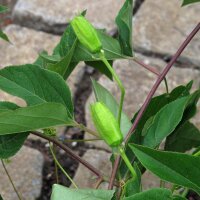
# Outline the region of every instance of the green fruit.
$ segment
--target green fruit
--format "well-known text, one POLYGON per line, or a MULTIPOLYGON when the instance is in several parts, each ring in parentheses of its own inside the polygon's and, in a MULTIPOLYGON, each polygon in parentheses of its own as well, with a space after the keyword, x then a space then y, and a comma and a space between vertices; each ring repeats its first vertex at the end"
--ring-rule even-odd
POLYGON ((85 47, 92 53, 98 53, 102 49, 102 45, 100 40, 95 29, 91 24, 90 22, 86 20, 83 16, 76 16, 71 22, 71 24, 76 35, 81 44, 85 47))
POLYGON ((109 109, 102 103, 100 102, 98 102, 92 105, 91 105, 90 109, 93 122, 97 130, 101 137, 108 145, 112 147, 116 147, 120 145, 123 139, 123 137, 116 119, 109 109))

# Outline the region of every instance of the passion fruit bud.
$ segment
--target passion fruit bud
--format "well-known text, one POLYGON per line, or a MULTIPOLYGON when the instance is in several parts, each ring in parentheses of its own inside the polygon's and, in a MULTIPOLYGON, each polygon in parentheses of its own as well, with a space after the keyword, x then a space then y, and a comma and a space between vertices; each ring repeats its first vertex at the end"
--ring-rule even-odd
POLYGON ((120 145, 122 143, 123 137, 116 119, 109 109, 103 103, 99 102, 92 104, 90 108, 92 119, 95 126, 95 127, 103 140, 110 146, 112 147, 116 147, 120 145))
POLYGON ((85 47, 92 53, 98 53, 102 49, 102 45, 97 33, 95 29, 89 21, 81 15, 80 16, 76 16, 71 22, 72 27, 77 37, 81 44, 85 47))

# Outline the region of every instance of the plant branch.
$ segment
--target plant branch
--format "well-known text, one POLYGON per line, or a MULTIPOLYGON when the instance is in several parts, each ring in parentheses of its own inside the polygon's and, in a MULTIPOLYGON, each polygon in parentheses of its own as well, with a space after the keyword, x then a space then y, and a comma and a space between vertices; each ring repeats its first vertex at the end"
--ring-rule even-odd
POLYGON ((76 122, 75 123, 76 127, 77 127, 83 131, 84 131, 98 138, 99 138, 98 132, 97 134, 95 131, 94 131, 88 128, 82 124, 80 124, 76 122))
MULTIPOLYGON (((127 143, 131 135, 136 128, 141 118, 146 110, 146 109, 150 102, 158 87, 165 77, 168 72, 186 47, 190 42, 192 39, 200 29, 200 23, 198 23, 196 27, 193 30, 188 36, 186 39, 181 45, 170 61, 166 66, 163 71, 158 77, 156 81, 148 95, 136 118, 125 139, 125 143, 127 143)), ((119 159, 118 157, 115 161, 111 177, 109 185, 109 189, 112 189, 113 187, 113 182, 115 179, 115 178, 119 164, 119 159)))
POLYGON ((153 68, 153 67, 148 65, 134 57, 129 58, 131 57, 127 58, 132 60, 146 69, 156 75, 159 76, 160 73, 159 73, 157 69, 153 68))
POLYGON ((14 190, 19 200, 22 200, 21 196, 18 191, 17 188, 16 188, 14 183, 7 169, 3 160, 1 160, 2 164, 2 165, 7 176, 10 182, 11 183, 14 190))
POLYGON ((125 94, 125 89, 120 79, 110 64, 105 57, 103 49, 100 54, 101 61, 105 64, 111 73, 114 79, 118 85, 120 89, 121 93, 119 108, 118 115, 118 123, 120 127, 121 119, 121 115, 123 107, 124 98, 125 94))
POLYGON ((51 153, 55 163, 56 163, 56 164, 60 169, 63 173, 70 181, 75 188, 78 189, 78 187, 69 175, 64 169, 61 165, 57 159, 55 153, 54 155, 53 145, 55 144, 51 145, 51 144, 49 141, 50 149, 51 153))
POLYGON ((31 134, 38 136, 47 140, 58 146, 62 149, 72 158, 76 160, 82 164, 86 167, 96 175, 99 177, 103 177, 103 176, 99 170, 94 167, 86 161, 84 160, 73 152, 72 150, 65 145, 58 141, 54 138, 53 137, 49 137, 39 132, 35 131, 31 132, 31 134))

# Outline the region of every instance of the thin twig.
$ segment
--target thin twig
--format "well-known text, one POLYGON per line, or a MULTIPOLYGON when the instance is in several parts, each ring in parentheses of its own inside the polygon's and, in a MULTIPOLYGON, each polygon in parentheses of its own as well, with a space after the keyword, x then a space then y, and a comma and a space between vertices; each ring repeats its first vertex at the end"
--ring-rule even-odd
POLYGON ((78 187, 69 175, 64 169, 61 165, 57 159, 55 154, 54 153, 53 147, 49 141, 50 149, 51 153, 55 163, 56 163, 56 164, 60 169, 63 173, 70 181, 75 188, 78 189, 78 187))
MULTIPOLYGON (((134 122, 125 139, 125 143, 127 143, 131 135, 136 128, 139 122, 151 100, 151 99, 155 93, 160 84, 163 80, 168 72, 186 47, 199 30, 200 28, 200 23, 198 23, 196 27, 194 29, 188 36, 184 42, 182 43, 180 47, 174 55, 170 61, 166 66, 163 71, 158 77, 156 81, 148 95, 136 118, 134 121, 134 122)), ((117 158, 114 164, 113 170, 111 176, 109 185, 109 189, 112 189, 113 187, 113 182, 115 179, 115 178, 119 164, 119 158, 117 158)))
POLYGON ((134 57, 130 58, 128 58, 134 61, 138 64, 140 65, 149 71, 158 76, 160 75, 158 74, 160 74, 158 70, 153 67, 148 65, 134 57))
POLYGON ((94 167, 86 161, 77 155, 69 148, 68 147, 57 140, 55 138, 49 137, 39 132, 35 131, 34 131, 30 133, 37 136, 38 136, 47 140, 58 146, 62 149, 72 158, 76 160, 82 164, 95 174, 99 177, 103 177, 103 176, 99 170, 94 167))
POLYGON ((4 172, 5 171, 8 178, 10 182, 11 183, 14 190, 19 200, 22 200, 21 196, 16 188, 14 183, 7 169, 3 160, 1 160, 3 168, 4 168, 4 172))
POLYGON ((94 186, 94 189, 98 189, 98 188, 104 180, 103 179, 102 177, 99 177, 97 181, 94 186))
MULTIPOLYGON (((55 174, 56 180, 57 185, 59 183, 58 170, 58 166, 55 160, 54 161, 55 174)), ((56 145, 53 144, 53 149, 52 149, 55 156, 56 158, 56 145)))

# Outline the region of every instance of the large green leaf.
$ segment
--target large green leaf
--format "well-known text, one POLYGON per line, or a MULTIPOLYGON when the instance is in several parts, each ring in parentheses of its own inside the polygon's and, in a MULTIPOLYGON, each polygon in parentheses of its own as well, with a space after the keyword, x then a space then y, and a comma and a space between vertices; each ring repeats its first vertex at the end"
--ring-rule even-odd
POLYGON ((3 13, 8 11, 8 7, 1 5, 0 6, 0 13, 3 13))
POLYGON ((73 116, 73 105, 70 91, 63 78, 58 74, 41 68, 35 65, 29 65, 15 66, 7 67, 1 70, 0 71, 0 89, 1 89, 8 93, 21 98, 25 100, 28 105, 34 105, 47 102, 54 102, 61 103, 65 105, 70 115, 73 116))
MULTIPOLYGON (((97 101, 103 102, 106 105, 116 118, 117 119, 118 114, 119 106, 117 102, 110 92, 100 84, 96 81, 93 78, 92 80, 92 84, 94 93, 97 101)), ((124 112, 122 112, 121 121, 121 125, 120 127, 122 132, 124 136, 125 137, 129 130, 132 124, 127 116, 124 112)))
POLYGON ((183 0, 182 6, 183 6, 194 3, 200 2, 200 0, 183 0))
MULTIPOLYGON (((10 157, 15 155, 19 150, 22 146, 24 142, 28 136, 28 133, 15 133, 17 134, 5 135, 0 135, 0 159, 7 159, 10 157)), ((10 110, 14 110, 19 108, 17 105, 9 102, 0 102, 0 113, 3 112, 10 110)))
POLYGON ((184 152, 193 148, 196 147, 200 146, 200 132, 197 127, 196 127, 191 123, 187 121, 186 122, 179 126, 172 134, 168 136, 166 141, 165 144, 165 150, 172 151, 180 152, 184 152))
POLYGON ((55 126, 64 125, 73 125, 73 121, 67 112, 67 111, 65 106, 59 103, 44 103, 42 104, 36 105, 17 109, 15 110, 4 110, 6 111, 0 113, 0 135, 4 135, 22 132, 32 131, 34 130, 47 128, 55 126))
POLYGON ((192 189, 198 193, 200 194, 200 183, 199 179, 200 175, 200 158, 190 155, 180 153, 164 152, 151 149, 146 147, 133 144, 129 144, 132 150, 139 160, 143 165, 146 168, 159 177, 163 180, 192 189))
POLYGON ((0 200, 3 200, 2 196, 0 194, 0 200))
POLYGON ((62 186, 63 185, 54 184, 51 196, 51 200, 74 200, 72 199, 77 200, 111 200, 113 196, 115 191, 113 190, 103 190, 97 189, 99 190, 89 189, 72 189, 62 186))
POLYGON ((7 35, 0 29, 0 38, 8 42, 10 42, 10 41, 7 35))
POLYGON ((143 141, 143 145, 151 147, 155 147, 160 144, 162 140, 175 130, 176 127, 182 119, 184 111, 189 100, 191 96, 187 96, 189 97, 184 97, 176 100, 170 103, 165 106, 154 116, 147 121, 143 130, 144 139, 143 141))
POLYGON ((116 20, 115 20, 118 27, 119 35, 119 41, 121 46, 122 52, 123 54, 128 56, 132 56, 132 25, 133 7, 133 0, 126 0, 123 6, 120 10, 117 17, 116 16, 116 20))
POLYGON ((150 190, 149 190, 139 193, 136 194, 129 197, 124 198, 123 200, 172 200, 172 194, 170 190, 162 188, 154 188, 150 190))

